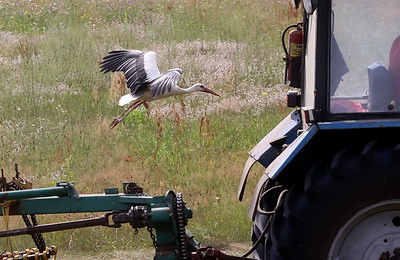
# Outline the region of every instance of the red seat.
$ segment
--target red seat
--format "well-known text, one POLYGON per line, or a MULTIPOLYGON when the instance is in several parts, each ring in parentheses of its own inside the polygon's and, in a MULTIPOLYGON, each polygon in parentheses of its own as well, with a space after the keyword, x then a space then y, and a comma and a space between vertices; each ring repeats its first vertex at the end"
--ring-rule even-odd
POLYGON ((360 103, 355 101, 349 100, 332 100, 331 103, 331 112, 334 113, 347 113, 364 112, 368 112, 368 110, 364 109, 360 103))
POLYGON ((389 70, 392 74, 395 88, 395 92, 397 100, 400 100, 400 36, 398 36, 393 43, 390 51, 389 70))

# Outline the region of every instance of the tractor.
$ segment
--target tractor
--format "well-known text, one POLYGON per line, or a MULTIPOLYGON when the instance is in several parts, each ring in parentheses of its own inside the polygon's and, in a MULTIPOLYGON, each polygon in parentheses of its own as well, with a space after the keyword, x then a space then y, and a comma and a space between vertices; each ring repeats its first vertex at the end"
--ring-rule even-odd
POLYGON ((287 28, 282 35, 286 57, 286 84, 294 88, 287 95, 287 105, 295 109, 259 142, 250 152, 250 156, 246 162, 238 192, 238 199, 242 200, 250 169, 258 161, 265 169, 254 190, 248 213, 253 222, 252 235, 254 258, 271 260, 294 259, 320 260, 325 259, 361 260, 400 259, 400 117, 400 2, 396 0, 370 0, 366 1, 348 0, 294 0, 293 4, 304 9, 302 21, 287 28))

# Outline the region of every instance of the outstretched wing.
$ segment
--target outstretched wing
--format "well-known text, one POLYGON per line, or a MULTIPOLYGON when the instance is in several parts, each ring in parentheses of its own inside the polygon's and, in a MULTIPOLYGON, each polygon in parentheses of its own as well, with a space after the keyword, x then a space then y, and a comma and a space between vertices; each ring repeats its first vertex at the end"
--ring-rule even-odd
POLYGON ((112 51, 106 56, 105 56, 100 64, 100 71, 105 73, 110 72, 123 71, 127 80, 127 87, 130 88, 132 94, 136 92, 138 88, 161 75, 157 65, 156 53, 151 51, 129 50, 115 50, 117 51, 112 51))
POLYGON ((154 98, 154 96, 162 95, 166 92, 170 92, 171 90, 177 83, 181 74, 182 74, 182 70, 178 68, 169 70, 165 73, 160 75, 149 82, 151 86, 150 90, 151 94, 154 98))

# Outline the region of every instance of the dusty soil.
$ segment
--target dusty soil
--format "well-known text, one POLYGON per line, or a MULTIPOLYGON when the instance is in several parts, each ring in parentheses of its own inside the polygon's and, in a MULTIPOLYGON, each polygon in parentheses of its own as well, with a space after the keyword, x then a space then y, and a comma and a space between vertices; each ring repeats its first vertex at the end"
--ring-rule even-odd
MULTIPOLYGON (((68 260, 72 259, 77 260, 88 260, 86 259, 95 260, 101 260, 105 259, 112 260, 122 259, 127 260, 149 260, 154 258, 154 249, 149 248, 147 249, 142 249, 138 251, 115 251, 104 253, 100 253, 96 255, 87 255, 81 254, 75 255, 71 255, 65 254, 61 249, 57 256, 56 260, 68 260)), ((231 243, 230 245, 221 249, 219 249, 230 255, 241 256, 249 250, 249 246, 246 244, 235 243, 231 243)))

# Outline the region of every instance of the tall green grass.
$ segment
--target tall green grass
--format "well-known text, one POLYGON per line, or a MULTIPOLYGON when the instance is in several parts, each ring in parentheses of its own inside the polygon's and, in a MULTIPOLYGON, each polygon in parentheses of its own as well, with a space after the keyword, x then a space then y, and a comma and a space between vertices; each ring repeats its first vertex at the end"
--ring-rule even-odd
MULTIPOLYGON (((13 164, 18 162, 24 178, 33 181, 35 187, 49 187, 60 181, 74 181, 80 193, 101 193, 106 187, 119 187, 123 180, 138 182, 150 196, 164 194, 168 189, 183 192, 187 205, 194 209, 194 217, 189 223, 189 228, 203 243, 247 242, 249 238, 251 224, 246 215, 251 189, 246 195, 246 202, 239 203, 235 197, 242 169, 249 150, 288 113, 282 106, 285 90, 281 84, 283 72, 282 54, 280 50, 280 30, 289 23, 296 22, 296 16, 286 2, 259 0, 213 0, 141 1, 120 0, 116 1, 97 0, 79 1, 19 0, 0 2, 0 163, 7 176, 11 177, 13 164), (99 74, 98 62, 107 52, 116 48, 149 49, 157 51, 161 70, 180 66, 184 71, 180 81, 183 87, 200 81, 221 94, 222 98, 214 98, 201 94, 151 103, 150 110, 140 109, 129 116, 116 129, 110 130, 109 124, 122 110, 115 102, 117 97, 127 91, 116 76, 99 74)), ((95 251, 113 248, 128 249, 152 245, 145 231, 134 237, 130 228, 126 227, 120 230, 100 228, 60 232, 44 235, 49 244, 74 251, 95 251)), ((40 222, 65 221, 66 216, 42 216, 40 222)), ((29 247, 29 238, 14 240, 15 246, 29 247)), ((19 225, 17 218, 13 218, 13 225, 19 225)), ((254 186, 255 176, 249 185, 254 186)), ((0 244, 5 248, 5 239, 0 244)))

